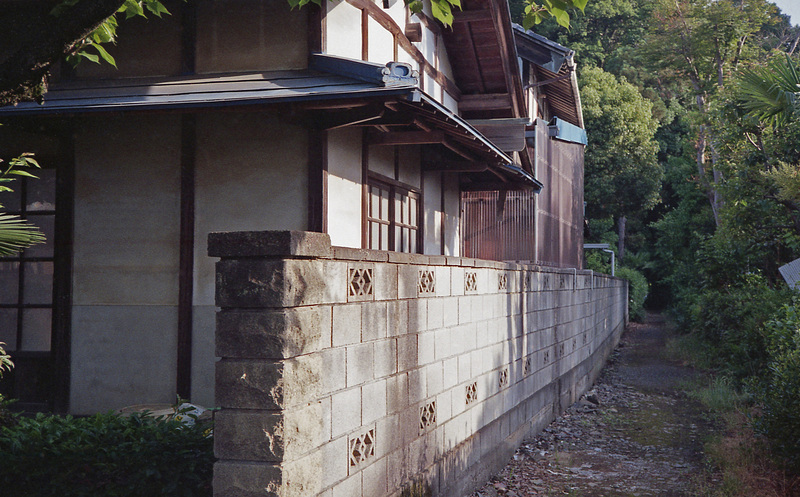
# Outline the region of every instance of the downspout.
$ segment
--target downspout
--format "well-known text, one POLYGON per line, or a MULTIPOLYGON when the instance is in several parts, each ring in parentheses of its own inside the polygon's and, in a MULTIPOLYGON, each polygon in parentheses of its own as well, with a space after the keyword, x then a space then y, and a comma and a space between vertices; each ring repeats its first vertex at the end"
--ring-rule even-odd
POLYGON ((573 95, 576 105, 576 110, 579 127, 585 129, 580 96, 578 85, 576 69, 577 64, 574 60, 574 51, 570 51, 566 58, 566 64, 570 72, 570 79, 573 95))

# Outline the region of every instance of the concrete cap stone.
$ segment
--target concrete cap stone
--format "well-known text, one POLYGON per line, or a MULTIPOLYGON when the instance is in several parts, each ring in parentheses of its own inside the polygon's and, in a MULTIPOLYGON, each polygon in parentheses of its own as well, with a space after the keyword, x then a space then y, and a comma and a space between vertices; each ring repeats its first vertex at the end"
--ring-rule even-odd
POLYGON ((271 257, 294 258, 330 258, 332 254, 329 234, 294 230, 289 231, 252 231, 230 232, 211 232, 208 237, 208 256, 213 257, 227 258, 238 257, 271 257))

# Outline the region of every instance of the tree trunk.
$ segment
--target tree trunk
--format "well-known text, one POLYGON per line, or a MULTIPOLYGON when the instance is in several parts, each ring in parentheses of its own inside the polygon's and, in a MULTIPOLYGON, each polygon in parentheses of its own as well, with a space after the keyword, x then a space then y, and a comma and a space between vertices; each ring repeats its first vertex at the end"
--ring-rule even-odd
POLYGON ((625 254, 625 246, 626 224, 627 218, 624 216, 620 216, 618 220, 618 258, 620 263, 622 262, 625 254))

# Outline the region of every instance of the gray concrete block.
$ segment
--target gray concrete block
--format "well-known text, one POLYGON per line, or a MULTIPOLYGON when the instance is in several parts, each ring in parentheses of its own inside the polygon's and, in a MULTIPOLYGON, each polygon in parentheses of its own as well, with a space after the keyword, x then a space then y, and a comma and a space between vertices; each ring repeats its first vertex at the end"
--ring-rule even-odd
MULTIPOLYGON (((385 457, 372 462, 362 470, 362 495, 367 496, 381 496, 386 494, 387 490, 387 458, 385 457)), ((384 434, 384 436, 391 436, 391 434, 384 434)))
POLYGON ((364 495, 362 492, 362 477, 360 473, 357 473, 352 476, 332 487, 332 497, 347 497, 360 496, 364 495))
POLYGON ((398 300, 398 265, 394 264, 376 264, 374 273, 375 277, 374 283, 375 293, 375 300, 398 300))
POLYGON ((317 257, 328 258, 332 256, 330 238, 327 234, 303 231, 248 231, 246 232, 213 232, 208 235, 208 256, 213 257, 229 258, 236 257, 317 257))
POLYGON ((418 359, 417 364, 422 365, 429 364, 435 360, 435 332, 424 332, 418 334, 418 359))
POLYGON ((411 333, 415 333, 427 330, 427 313, 428 299, 413 299, 408 302, 408 331, 411 333))
POLYGON ((432 298, 428 299, 427 318, 427 325, 426 329, 431 330, 437 330, 443 327, 444 311, 444 298, 432 298))
POLYGON ((381 339, 387 337, 388 323, 387 302, 369 302, 362 304, 362 334, 361 341, 367 341, 381 339))
POLYGON ((326 303, 324 298, 326 285, 326 278, 321 261, 306 260, 228 259, 224 259, 216 263, 216 281, 215 302, 218 307, 263 308, 291 307, 326 303))
POLYGON ((349 466, 348 447, 348 436, 341 436, 319 447, 324 461, 326 461, 326 470, 323 476, 322 483, 324 487, 329 487, 347 478, 349 466))
POLYGON ((331 398, 332 413, 331 424, 332 429, 331 433, 333 439, 352 431, 361 426, 361 388, 354 388, 333 394, 331 398))
MULTIPOLYGON (((362 424, 367 425, 372 423, 382 417, 386 416, 387 412, 387 380, 383 379, 362 385, 362 424)), ((383 434, 384 437, 389 434, 383 434)))
POLYGON ((374 347, 374 365, 375 369, 374 372, 375 378, 385 378, 397 372, 397 339, 385 339, 375 342, 374 347))
POLYGON ((360 385, 374 378, 374 343, 368 343, 351 345, 347 347, 346 356, 346 366, 347 388, 360 385))
POLYGON ((318 351, 331 345, 331 308, 326 306, 274 310, 251 310, 229 309, 217 313, 216 336, 216 353, 218 357, 244 358, 281 359, 318 351))
POLYGON ((280 466, 274 464, 237 461, 218 461, 214 464, 213 485, 214 497, 282 497, 281 489, 282 483, 282 472, 280 466))
POLYGON ((387 303, 388 327, 387 332, 390 337, 395 336, 399 336, 407 334, 409 330, 409 315, 408 310, 409 306, 409 302, 404 300, 398 301, 391 301, 387 303))
POLYGON ((418 365, 418 335, 414 334, 403 335, 397 338, 397 363, 398 371, 401 372, 410 370, 414 368, 418 365))
POLYGON ((361 339, 362 315, 362 305, 358 303, 333 306, 332 313, 332 343, 334 347, 353 344, 360 343, 361 339))
POLYGON ((407 372, 389 377, 386 381, 386 386, 387 412, 392 413, 405 409, 409 404, 409 385, 407 372))
POLYGON ((280 363, 223 360, 216 363, 216 406, 224 408, 261 409, 281 409, 284 404, 284 364, 280 363))

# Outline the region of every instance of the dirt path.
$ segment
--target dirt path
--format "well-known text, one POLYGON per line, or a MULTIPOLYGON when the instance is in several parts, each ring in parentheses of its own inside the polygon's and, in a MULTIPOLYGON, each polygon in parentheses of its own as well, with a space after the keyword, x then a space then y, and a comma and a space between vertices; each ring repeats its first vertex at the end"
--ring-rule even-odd
POLYGON ((476 493, 472 497, 582 496, 587 497, 659 496, 674 497, 696 495, 693 489, 706 478, 702 465, 702 443, 711 430, 702 408, 683 393, 682 384, 697 378, 699 374, 668 359, 664 352, 669 333, 660 315, 650 315, 644 324, 631 323, 622 338, 621 344, 591 391, 554 422, 537 438, 524 442, 508 466, 476 493))

